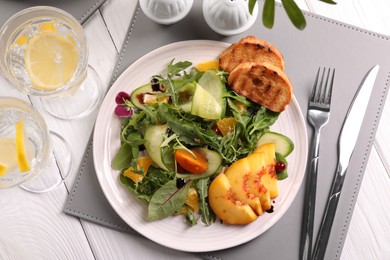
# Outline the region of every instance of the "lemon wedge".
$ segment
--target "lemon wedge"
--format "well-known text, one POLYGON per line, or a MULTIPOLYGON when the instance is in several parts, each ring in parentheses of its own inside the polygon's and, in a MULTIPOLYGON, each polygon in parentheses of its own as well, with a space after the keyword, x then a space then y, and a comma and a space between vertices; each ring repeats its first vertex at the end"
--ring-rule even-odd
POLYGON ((50 31, 55 29, 50 29, 52 25, 48 24, 45 29, 45 32, 41 32, 32 37, 27 44, 24 58, 27 71, 34 87, 45 90, 54 90, 63 86, 71 80, 77 68, 79 57, 76 42, 71 38, 64 38, 50 31))
POLYGON ((218 60, 208 60, 210 61, 205 61, 198 64, 195 67, 198 71, 203 72, 209 69, 217 69, 219 68, 219 64, 218 60))
POLYGON ((7 172, 11 172, 17 168, 16 151, 16 146, 15 139, 5 138, 0 138, 0 176, 4 176, 7 172))
POLYGON ((16 146, 17 162, 19 169, 21 172, 25 172, 30 171, 30 167, 28 159, 26 153, 25 147, 24 128, 24 122, 20 121, 16 123, 16 146))

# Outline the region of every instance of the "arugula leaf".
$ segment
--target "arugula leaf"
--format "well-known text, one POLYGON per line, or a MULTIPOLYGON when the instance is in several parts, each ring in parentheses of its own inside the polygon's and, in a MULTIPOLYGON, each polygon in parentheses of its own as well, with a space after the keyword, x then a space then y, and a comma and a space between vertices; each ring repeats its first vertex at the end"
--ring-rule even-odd
POLYGON ((194 74, 192 73, 188 74, 184 71, 192 65, 192 63, 188 61, 180 61, 176 63, 174 63, 174 59, 168 64, 167 69, 167 76, 165 79, 163 76, 159 75, 154 76, 154 77, 160 78, 160 82, 165 86, 166 86, 169 94, 174 105, 177 106, 178 102, 178 96, 176 90, 177 87, 184 85, 189 82, 190 82, 191 78, 193 81, 194 74), (177 80, 174 79, 179 76, 181 78, 177 80), (181 73, 183 73, 184 77, 182 77, 181 73))
POLYGON ((137 146, 141 145, 145 143, 145 141, 142 137, 140 133, 138 131, 136 132, 132 132, 126 136, 126 143, 127 143, 132 146, 137 146))
POLYGON ((167 75, 168 73, 168 78, 172 78, 171 79, 176 76, 179 76, 181 72, 188 68, 192 65, 192 63, 188 61, 180 61, 176 63, 172 63, 174 62, 174 58, 168 65, 168 70, 167 75))
POLYGON ((194 212, 190 209, 188 208, 186 213, 185 215, 186 223, 187 223, 192 226, 196 225, 197 223, 197 222, 194 212))
POLYGON ((208 178, 201 179, 196 183, 196 187, 199 197, 199 207, 201 219, 204 224, 208 226, 212 224, 216 221, 216 217, 214 212, 211 209, 208 203, 208 189, 210 181, 210 177, 208 178))
POLYGON ((148 220, 157 220, 162 219, 169 216, 173 214, 183 206, 186 200, 190 186, 188 181, 184 186, 179 189, 176 186, 176 180, 171 180, 163 185, 162 187, 155 192, 150 201, 148 207, 148 220))

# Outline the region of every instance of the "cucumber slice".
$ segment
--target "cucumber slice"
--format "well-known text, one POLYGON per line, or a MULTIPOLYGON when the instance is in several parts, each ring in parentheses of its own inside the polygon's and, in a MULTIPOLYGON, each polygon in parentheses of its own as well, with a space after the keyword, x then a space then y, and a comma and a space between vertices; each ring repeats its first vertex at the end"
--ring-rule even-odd
POLYGON ((181 88, 177 90, 178 96, 178 105, 182 110, 186 112, 190 112, 192 107, 192 101, 196 88, 195 84, 194 83, 190 83, 181 87, 181 88))
POLYGON ((200 85, 216 99, 222 109, 221 115, 220 119, 224 116, 226 108, 226 99, 224 98, 226 94, 226 87, 225 85, 217 74, 219 70, 213 69, 208 69, 210 70, 205 71, 198 81, 199 86, 200 85))
POLYGON ((292 152, 294 148, 294 144, 290 138, 279 133, 271 132, 267 132, 258 140, 257 147, 258 147, 264 144, 269 143, 274 143, 275 145, 275 151, 280 154, 284 157, 286 157, 292 152))
POLYGON ((287 161, 280 153, 276 152, 275 155, 276 162, 282 162, 284 163, 286 167, 285 168, 282 172, 276 172, 277 174, 277 180, 283 180, 287 178, 288 176, 288 163, 287 161))
POLYGON ((220 119, 222 116, 222 108, 219 102, 208 92, 200 85, 196 82, 196 87, 194 95, 192 101, 191 114, 201 117, 205 119, 220 119))
POLYGON ((162 159, 161 144, 163 143, 165 134, 167 130, 168 126, 166 125, 154 125, 156 126, 151 126, 146 129, 144 135, 145 143, 144 145, 146 150, 150 157, 157 166, 162 169, 168 171, 168 169, 165 164, 164 164, 162 159))
POLYGON ((192 179, 194 180, 197 179, 205 178, 210 176, 217 172, 221 167, 222 163, 222 156, 218 153, 214 151, 210 150, 206 148, 196 148, 195 150, 205 157, 206 161, 208 162, 208 166, 207 170, 203 173, 198 174, 186 173, 178 173, 176 174, 177 178, 192 179))

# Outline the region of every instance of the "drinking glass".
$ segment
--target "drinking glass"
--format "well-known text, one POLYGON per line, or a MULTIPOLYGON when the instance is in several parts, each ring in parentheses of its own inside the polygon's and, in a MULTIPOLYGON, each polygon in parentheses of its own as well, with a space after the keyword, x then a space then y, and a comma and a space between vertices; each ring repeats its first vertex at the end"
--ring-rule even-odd
MULTIPOLYGON (((42 116, 31 106, 23 100, 10 97, 0 97, 0 188, 8 188, 16 186, 20 186, 28 191, 40 193, 49 191, 56 187, 64 181, 64 178, 52 168, 58 165, 51 167, 52 155, 51 145, 62 141, 59 136, 50 133, 42 116)), ((66 172, 60 172, 67 176, 71 166, 69 158, 61 158, 62 162, 66 164, 66 172)), ((63 147, 62 148, 67 149, 70 147, 63 147)))
POLYGON ((58 118, 65 119, 72 119, 85 116, 96 109, 103 97, 103 92, 99 78, 94 69, 88 65, 88 50, 85 33, 80 23, 71 15, 60 9, 47 6, 38 6, 25 9, 12 16, 0 29, 0 44, 2 48, 0 52, 0 70, 9 81, 19 90, 31 95, 40 96, 44 107, 49 113, 58 118))

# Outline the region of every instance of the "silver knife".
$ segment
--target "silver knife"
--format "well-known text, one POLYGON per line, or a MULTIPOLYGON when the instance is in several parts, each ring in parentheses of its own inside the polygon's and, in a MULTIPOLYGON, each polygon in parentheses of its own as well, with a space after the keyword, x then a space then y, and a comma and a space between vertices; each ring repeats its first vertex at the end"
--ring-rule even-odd
POLYGON ((321 224, 315 245, 312 259, 324 260, 324 258, 329 238, 341 192, 349 162, 354 149, 369 101, 371 94, 379 69, 379 64, 369 70, 358 89, 350 106, 341 131, 338 142, 338 154, 339 158, 336 172, 326 206, 324 215, 321 224))

